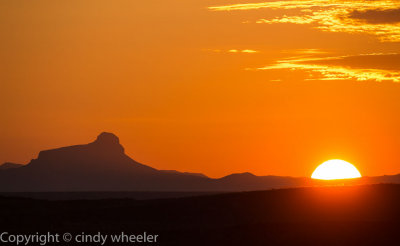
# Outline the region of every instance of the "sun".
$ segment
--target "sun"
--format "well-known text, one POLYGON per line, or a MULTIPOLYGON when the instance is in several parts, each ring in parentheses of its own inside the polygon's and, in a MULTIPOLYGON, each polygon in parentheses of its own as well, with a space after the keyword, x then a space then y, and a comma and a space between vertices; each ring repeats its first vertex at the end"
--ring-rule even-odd
POLYGON ((312 174, 311 178, 315 179, 328 180, 343 179, 360 178, 361 176, 360 172, 359 172, 355 166, 350 163, 343 160, 335 159, 334 160, 330 160, 325 162, 318 166, 312 174))

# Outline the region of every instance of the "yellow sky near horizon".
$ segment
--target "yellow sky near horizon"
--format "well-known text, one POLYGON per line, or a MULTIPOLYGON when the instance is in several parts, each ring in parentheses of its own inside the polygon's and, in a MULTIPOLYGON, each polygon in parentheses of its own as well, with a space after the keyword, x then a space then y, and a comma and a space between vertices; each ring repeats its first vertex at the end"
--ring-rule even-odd
POLYGON ((93 141, 100 132, 109 131, 118 135, 128 154, 136 160, 156 168, 205 173, 212 177, 220 177, 231 173, 248 171, 260 175, 309 176, 317 165, 329 159, 343 159, 355 164, 362 174, 368 176, 399 173, 400 121, 400 3, 396 1, 337 1, 327 0, 277 1, 201 0, 180 1, 176 0, 135 2, 126 0, 18 1, 6 0, 0 2, 0 29, 2 36, 0 43, 0 94, 2 118, 0 126, 0 162, 28 163, 40 150, 93 141))

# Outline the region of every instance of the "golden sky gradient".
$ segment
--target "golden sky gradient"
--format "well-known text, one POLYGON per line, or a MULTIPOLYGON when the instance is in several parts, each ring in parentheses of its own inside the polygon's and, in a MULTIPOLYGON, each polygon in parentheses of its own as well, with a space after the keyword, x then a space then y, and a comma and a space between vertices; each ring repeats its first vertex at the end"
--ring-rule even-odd
POLYGON ((65 1, 36 0, 5 0, 0 2, 0 95, 2 115, 0 129, 0 162, 10 161, 25 164, 41 150, 92 141, 101 131, 110 131, 118 135, 128 154, 136 160, 160 169, 171 169, 204 173, 212 177, 220 177, 230 173, 247 171, 260 175, 309 176, 317 165, 329 159, 341 159, 354 163, 364 176, 400 173, 400 1, 341 1, 319 0, 287 1, 196 0, 134 1, 77 0, 65 1))

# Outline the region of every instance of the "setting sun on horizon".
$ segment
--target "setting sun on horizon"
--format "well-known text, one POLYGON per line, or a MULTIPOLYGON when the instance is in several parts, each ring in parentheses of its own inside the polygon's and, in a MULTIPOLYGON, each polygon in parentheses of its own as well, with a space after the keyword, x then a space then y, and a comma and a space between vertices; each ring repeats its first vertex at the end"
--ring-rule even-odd
POLYGON ((358 178, 362 177, 360 173, 355 166, 348 162, 343 160, 335 159, 334 160, 330 160, 323 163, 316 168, 311 177, 311 178, 315 179, 326 180, 349 179, 358 178))

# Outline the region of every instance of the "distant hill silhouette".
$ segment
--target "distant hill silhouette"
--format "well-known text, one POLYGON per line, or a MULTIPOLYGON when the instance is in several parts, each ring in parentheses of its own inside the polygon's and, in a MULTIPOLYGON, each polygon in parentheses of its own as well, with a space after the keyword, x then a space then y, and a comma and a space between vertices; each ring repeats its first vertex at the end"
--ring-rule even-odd
POLYGON ((207 178, 209 177, 201 173, 184 172, 180 172, 175 170, 160 170, 160 171, 168 173, 181 174, 191 175, 201 177, 207 178))
MULTIPOLYGON (((71 146, 48 150, 40 152, 38 157, 26 165, 10 164, 4 164, 5 168, 1 168, 0 175, 0 192, 61 191, 240 191, 261 190, 275 188, 307 186, 326 183, 323 181, 316 181, 309 178, 301 178, 270 176, 256 176, 250 173, 233 174, 219 179, 213 179, 199 173, 186 173, 168 170, 160 170, 138 163, 125 154, 124 149, 120 143, 118 137, 111 133, 102 132, 93 143, 71 146)), ((391 176, 371 177, 348 181, 352 183, 400 183, 400 175, 391 176)))
POLYGON ((7 162, 1 165, 0 166, 0 170, 5 170, 9 169, 18 168, 24 166, 21 164, 19 164, 7 162))

